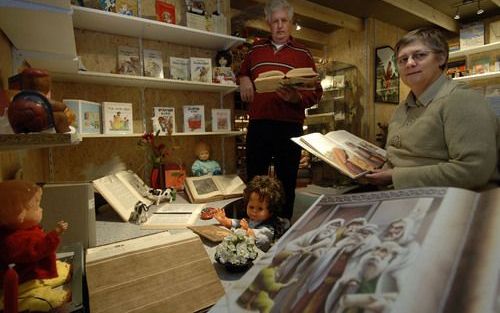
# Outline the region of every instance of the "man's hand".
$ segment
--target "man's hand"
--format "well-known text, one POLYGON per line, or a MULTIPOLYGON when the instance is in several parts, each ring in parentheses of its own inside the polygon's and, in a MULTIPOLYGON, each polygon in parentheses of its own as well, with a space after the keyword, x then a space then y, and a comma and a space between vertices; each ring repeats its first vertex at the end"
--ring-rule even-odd
POLYGON ((247 76, 243 76, 239 78, 240 84, 240 89, 241 101, 249 103, 253 102, 254 96, 254 88, 251 79, 247 76))
POLYGON ((287 102, 298 104, 301 100, 301 98, 300 94, 297 90, 296 88, 286 87, 282 87, 276 90, 276 94, 283 100, 287 102))
POLYGON ((55 232, 60 235, 68 229, 68 223, 61 220, 61 221, 58 222, 56 228, 55 227, 55 232))
POLYGON ((392 183, 393 169, 376 169, 371 173, 367 174, 363 177, 366 182, 373 185, 384 186, 393 184, 392 183))

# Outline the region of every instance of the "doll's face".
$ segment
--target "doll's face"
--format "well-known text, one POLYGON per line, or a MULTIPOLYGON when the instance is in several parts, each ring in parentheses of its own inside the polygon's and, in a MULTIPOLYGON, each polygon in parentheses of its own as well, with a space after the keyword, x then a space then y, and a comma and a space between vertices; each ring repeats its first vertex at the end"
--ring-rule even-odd
POLYGON ((40 189, 31 200, 27 205, 25 212, 24 219, 22 223, 22 228, 28 228, 37 225, 41 222, 43 211, 41 207, 40 208, 40 203, 42 195, 42 190, 40 189))
POLYGON ((257 193, 254 192, 250 195, 246 210, 249 218, 254 221, 264 221, 268 219, 272 216, 271 212, 269 210, 269 203, 267 199, 261 200, 257 193))
POLYGON ((203 150, 199 152, 198 156, 199 160, 204 161, 208 160, 209 158, 209 151, 207 150, 203 150))

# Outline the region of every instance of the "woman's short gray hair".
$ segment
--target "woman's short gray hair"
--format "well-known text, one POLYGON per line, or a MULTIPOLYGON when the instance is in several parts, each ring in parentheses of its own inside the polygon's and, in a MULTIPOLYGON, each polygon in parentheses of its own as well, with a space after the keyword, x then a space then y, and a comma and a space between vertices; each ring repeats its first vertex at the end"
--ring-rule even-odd
POLYGON ((445 62, 439 67, 443 70, 446 68, 448 60, 449 53, 449 49, 447 41, 443 33, 438 29, 431 27, 427 27, 423 28, 419 28, 409 32, 400 39, 397 43, 395 47, 395 54, 397 58, 399 50, 412 43, 416 41, 420 41, 436 54, 441 54, 445 58, 445 62))
POLYGON ((264 9, 266 21, 270 22, 271 16, 274 11, 282 9, 287 9, 288 11, 288 17, 291 22, 294 14, 294 10, 291 4, 286 0, 270 0, 266 5, 264 9))

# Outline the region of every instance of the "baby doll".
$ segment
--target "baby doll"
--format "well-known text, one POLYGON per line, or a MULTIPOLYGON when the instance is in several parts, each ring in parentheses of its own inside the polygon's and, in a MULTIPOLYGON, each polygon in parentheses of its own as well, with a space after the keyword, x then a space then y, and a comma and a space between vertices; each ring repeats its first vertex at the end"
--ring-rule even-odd
POLYGON ((192 165, 192 172, 193 176, 201 176, 209 174, 214 175, 221 175, 222 173, 221 168, 218 162, 214 160, 209 160, 210 153, 210 149, 207 143, 203 142, 199 142, 195 148, 195 152, 198 158, 192 165))
POLYGON ((255 176, 246 187, 244 191, 244 201, 246 205, 246 211, 248 218, 239 220, 226 217, 224 209, 217 209, 214 218, 222 225, 228 228, 240 227, 246 230, 248 236, 255 237, 256 246, 260 249, 265 252, 269 249, 273 241, 280 236, 278 228, 279 224, 277 213, 281 208, 284 198, 283 188, 281 182, 275 178, 267 176, 255 176))
POLYGON ((67 230, 68 224, 63 221, 59 221, 55 229, 47 233, 43 231, 39 224, 42 218, 42 209, 40 205, 42 194, 42 189, 33 183, 17 180, 0 182, 0 229, 0 277, 0 281, 4 281, 4 276, 9 264, 15 264, 15 269, 19 277, 19 299, 20 303, 19 310, 28 309, 32 311, 45 310, 38 305, 20 300, 27 297, 33 299, 44 298, 43 305, 49 309, 47 302, 53 307, 61 306, 69 297, 68 291, 52 289, 49 285, 58 282, 62 284, 67 278, 69 274, 69 265, 62 262, 56 262, 56 250, 60 242, 60 235, 67 230))

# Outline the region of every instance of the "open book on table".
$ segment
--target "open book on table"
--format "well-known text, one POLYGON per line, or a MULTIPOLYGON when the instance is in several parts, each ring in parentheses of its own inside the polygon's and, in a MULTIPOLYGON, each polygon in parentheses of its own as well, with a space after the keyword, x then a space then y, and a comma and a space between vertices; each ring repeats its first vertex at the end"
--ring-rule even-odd
POLYGON ((97 179, 92 182, 94 187, 103 197, 109 204, 119 215, 124 221, 128 221, 136 205, 139 201, 147 205, 152 204, 152 201, 145 196, 149 194, 149 188, 139 176, 130 170, 125 170, 97 179))
POLYGON ((191 203, 202 203, 230 198, 239 197, 243 195, 243 192, 246 186, 245 184, 238 175, 204 175, 206 176, 192 177, 187 177, 185 181, 185 190, 191 203))
POLYGON ((382 166, 386 161, 386 151, 344 130, 336 130, 328 133, 324 135, 320 133, 314 133, 292 138, 292 140, 306 150, 340 171, 342 173, 352 178, 358 178, 371 171, 382 166))
POLYGON ((380 310, 372 312, 401 313, 419 313, 423 312, 444 313, 498 313, 500 289, 500 187, 479 193, 457 188, 431 187, 355 194, 323 196, 307 210, 304 214, 267 253, 255 261, 253 267, 239 280, 234 282, 221 300, 212 308, 213 312, 245 312, 249 309, 270 312, 305 312, 308 308, 313 312, 367 312, 368 308, 380 306, 380 310), (257 301, 263 298, 267 301, 257 301))
POLYGON ((196 223, 200 216, 201 211, 204 207, 204 204, 174 203, 165 203, 158 207, 141 226, 142 229, 176 229, 185 228, 196 223))
POLYGON ((296 68, 287 72, 286 74, 278 70, 273 70, 261 73, 254 81, 255 88, 257 93, 274 92, 275 90, 285 86, 303 89, 310 89, 314 90, 320 76, 311 68, 296 68))

